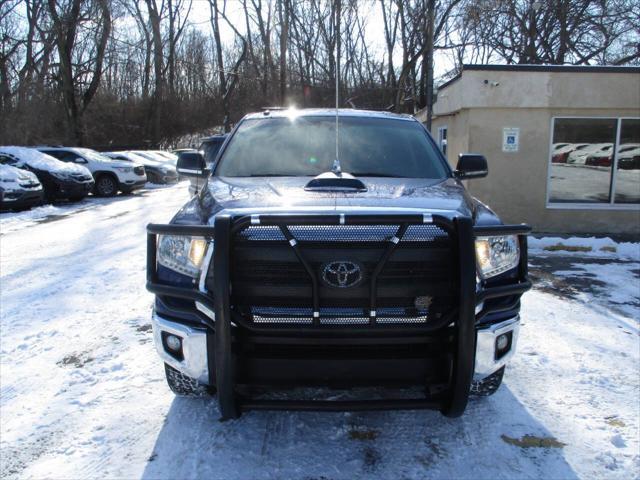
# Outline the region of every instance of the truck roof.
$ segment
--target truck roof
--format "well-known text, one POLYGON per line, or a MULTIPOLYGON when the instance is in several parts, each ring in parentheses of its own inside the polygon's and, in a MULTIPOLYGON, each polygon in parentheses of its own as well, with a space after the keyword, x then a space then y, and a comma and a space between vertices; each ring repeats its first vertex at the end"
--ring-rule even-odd
MULTIPOLYGON (((276 118, 283 117, 288 117, 293 114, 296 116, 324 116, 331 117, 335 116, 336 112, 335 108, 320 108, 298 109, 293 108, 289 109, 267 110, 261 112, 246 114, 245 119, 250 119, 270 117, 276 118)), ((339 109, 339 116, 344 117, 358 117, 381 118, 393 119, 409 121, 416 121, 413 116, 406 114, 401 114, 384 111, 363 110, 355 109, 339 109)))

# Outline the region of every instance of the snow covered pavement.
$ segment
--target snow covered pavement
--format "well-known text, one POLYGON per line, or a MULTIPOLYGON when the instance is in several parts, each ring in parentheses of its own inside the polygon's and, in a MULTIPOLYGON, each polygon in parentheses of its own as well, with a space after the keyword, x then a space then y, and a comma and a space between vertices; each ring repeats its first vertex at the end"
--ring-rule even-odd
POLYGON ((638 319, 640 311, 640 265, 636 258, 617 261, 610 251, 603 257, 537 250, 530 260, 538 288, 524 296, 519 350, 499 392, 491 398, 472 401, 462 419, 446 419, 436 412, 300 413, 283 412, 250 412, 237 421, 219 423, 215 400, 175 398, 164 383, 164 372, 153 347, 149 319, 153 297, 145 291, 145 224, 168 221, 187 198, 186 186, 178 185, 83 208, 41 221, 0 216, 0 477, 5 478, 156 478, 284 479, 421 478, 637 478, 640 474, 640 363, 638 319))

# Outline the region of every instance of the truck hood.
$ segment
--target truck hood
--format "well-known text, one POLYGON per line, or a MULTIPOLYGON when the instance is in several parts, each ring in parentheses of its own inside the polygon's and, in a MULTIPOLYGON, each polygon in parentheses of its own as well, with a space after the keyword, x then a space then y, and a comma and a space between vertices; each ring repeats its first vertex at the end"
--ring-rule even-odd
POLYGON ((417 179, 368 177, 360 178, 367 187, 367 192, 353 193, 307 191, 303 188, 314 177, 265 177, 245 178, 211 177, 206 188, 184 205, 171 221, 175 224, 213 225, 215 216, 224 209, 235 214, 244 214, 279 212, 296 213, 314 211, 324 212, 328 210, 344 211, 349 209, 414 210, 435 213, 442 212, 452 216, 472 216, 476 225, 494 225, 502 223, 495 213, 488 207, 469 195, 457 179, 417 179))
POLYGON ((307 191, 303 188, 312 177, 278 177, 234 178, 212 177, 201 194, 194 197, 177 213, 171 222, 177 224, 213 224, 216 215, 223 210, 231 211, 236 214, 248 214, 252 213, 317 211, 357 209, 413 209, 426 212, 446 212, 450 215, 472 216, 477 224, 500 224, 500 220, 490 209, 469 195, 461 184, 456 179, 418 179, 367 177, 361 179, 367 187, 367 192, 355 193, 307 191))

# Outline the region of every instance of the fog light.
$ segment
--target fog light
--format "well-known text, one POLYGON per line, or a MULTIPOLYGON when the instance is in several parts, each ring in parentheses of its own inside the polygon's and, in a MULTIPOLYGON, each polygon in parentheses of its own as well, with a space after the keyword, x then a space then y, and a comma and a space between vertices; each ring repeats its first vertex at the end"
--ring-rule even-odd
POLYGON ((181 349, 181 340, 178 336, 168 334, 165 339, 167 347, 171 350, 175 352, 179 352, 181 349))
POLYGON ((509 339, 507 334, 503 334, 497 337, 496 346, 498 351, 502 351, 506 349, 507 348, 509 343, 509 339))

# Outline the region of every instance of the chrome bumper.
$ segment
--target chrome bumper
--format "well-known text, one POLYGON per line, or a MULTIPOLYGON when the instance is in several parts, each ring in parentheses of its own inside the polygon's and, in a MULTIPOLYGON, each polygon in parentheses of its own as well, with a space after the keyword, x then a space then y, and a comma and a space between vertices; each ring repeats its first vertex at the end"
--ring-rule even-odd
POLYGON ((152 322, 154 341, 157 351, 163 361, 176 369, 189 376, 198 380, 198 382, 204 385, 208 385, 209 381, 207 346, 206 332, 204 329, 194 328, 168 320, 158 315, 154 312, 152 316, 152 322), (162 339, 162 331, 178 336, 182 339, 183 360, 179 360, 166 351, 162 339))
POLYGON ((509 319, 477 330, 476 351, 475 361, 474 380, 480 380, 490 375, 507 364, 515 352, 518 336, 520 324, 520 317, 516 316, 509 319), (512 332, 510 347, 503 355, 496 359, 496 343, 498 336, 512 332))
MULTIPOLYGON (((171 366, 187 375, 196 379, 203 385, 208 385, 209 379, 206 333, 205 329, 194 328, 165 319, 154 312, 152 318, 153 333, 155 346, 162 360, 171 366), (182 340, 184 360, 178 360, 166 351, 162 339, 161 331, 179 336, 182 340)), ((474 380, 480 380, 490 375, 508 363, 515 352, 518 337, 520 321, 519 315, 505 321, 478 329, 477 333, 474 380), (496 360, 496 341, 498 336, 513 331, 509 350, 496 360)))

